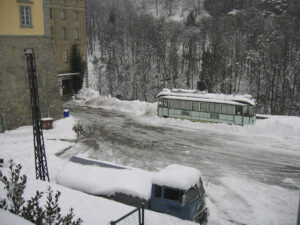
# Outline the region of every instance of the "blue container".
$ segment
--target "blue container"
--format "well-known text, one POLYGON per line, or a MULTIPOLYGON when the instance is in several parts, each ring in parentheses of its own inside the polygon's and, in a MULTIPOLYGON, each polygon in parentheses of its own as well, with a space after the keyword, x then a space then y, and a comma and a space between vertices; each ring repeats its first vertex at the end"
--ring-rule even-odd
POLYGON ((64 110, 64 118, 69 117, 69 110, 65 109, 67 110, 64 110))

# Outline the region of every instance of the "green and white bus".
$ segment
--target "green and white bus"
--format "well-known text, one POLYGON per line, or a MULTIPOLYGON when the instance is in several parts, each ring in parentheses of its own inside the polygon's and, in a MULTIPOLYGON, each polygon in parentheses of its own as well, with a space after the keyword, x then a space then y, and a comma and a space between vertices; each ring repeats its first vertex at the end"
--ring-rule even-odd
POLYGON ((165 88, 157 95, 158 99, 158 115, 162 117, 167 117, 184 119, 188 119, 194 121, 198 121, 222 123, 241 125, 250 125, 254 124, 256 120, 255 109, 255 102, 250 95, 233 95, 215 94, 194 90, 174 89, 170 90, 165 88))

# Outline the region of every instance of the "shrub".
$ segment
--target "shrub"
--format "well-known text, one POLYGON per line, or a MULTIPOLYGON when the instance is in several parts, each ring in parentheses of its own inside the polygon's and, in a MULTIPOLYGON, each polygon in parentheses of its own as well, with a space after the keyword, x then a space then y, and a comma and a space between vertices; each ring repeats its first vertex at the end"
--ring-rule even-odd
POLYGON ((48 188, 46 193, 48 198, 44 207, 40 206, 40 200, 44 194, 43 192, 36 191, 35 196, 30 198, 30 200, 26 201, 23 196, 26 186, 27 179, 26 175, 21 175, 21 171, 22 167, 20 164, 16 165, 11 160, 9 163, 10 177, 8 178, 2 174, 0 170, 0 181, 4 184, 4 188, 7 193, 5 199, 0 199, 0 208, 6 210, 7 210, 28 220, 35 224, 40 225, 46 224, 49 225, 80 225, 83 221, 79 218, 73 221, 74 215, 75 217, 72 207, 66 216, 61 216, 61 209, 58 203, 61 193, 58 191, 54 194, 50 186, 48 188))

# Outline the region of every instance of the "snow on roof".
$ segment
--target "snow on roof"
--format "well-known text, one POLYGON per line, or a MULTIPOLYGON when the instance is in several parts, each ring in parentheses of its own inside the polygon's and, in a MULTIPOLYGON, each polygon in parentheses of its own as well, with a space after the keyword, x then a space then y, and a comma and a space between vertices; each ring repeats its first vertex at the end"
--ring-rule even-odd
POLYGON ((201 176, 201 175, 200 171, 194 168, 175 164, 174 164, 165 168, 159 172, 153 177, 152 182, 154 184, 171 187, 174 188, 186 190, 198 183, 201 176))
POLYGON ((56 178, 57 183, 70 188, 82 191, 86 193, 97 195, 105 195, 109 196, 114 195, 117 193, 122 193, 143 199, 149 200, 151 196, 151 180, 154 173, 142 170, 136 169, 123 169, 107 168, 101 167, 94 165, 84 165, 77 163, 69 162, 56 178))
POLYGON ((197 99, 200 101, 212 102, 223 103, 238 105, 243 103, 246 104, 255 105, 255 100, 250 96, 252 95, 229 95, 212 93, 208 93, 205 91, 192 90, 180 89, 172 89, 172 91, 168 89, 164 88, 157 96, 158 97, 165 96, 163 97, 178 99, 193 100, 197 99))

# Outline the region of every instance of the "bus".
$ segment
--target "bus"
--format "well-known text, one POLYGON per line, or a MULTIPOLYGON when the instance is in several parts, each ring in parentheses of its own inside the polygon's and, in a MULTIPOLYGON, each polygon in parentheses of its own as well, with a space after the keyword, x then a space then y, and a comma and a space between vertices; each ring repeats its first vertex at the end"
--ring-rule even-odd
POLYGON ((169 90, 165 88, 157 95, 158 101, 158 107, 157 112, 160 117, 166 117, 185 119, 196 121, 233 124, 242 126, 255 124, 256 119, 255 108, 255 100, 249 95, 229 95, 208 93, 203 91, 194 90, 176 89, 169 90))

